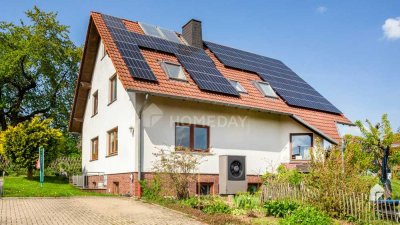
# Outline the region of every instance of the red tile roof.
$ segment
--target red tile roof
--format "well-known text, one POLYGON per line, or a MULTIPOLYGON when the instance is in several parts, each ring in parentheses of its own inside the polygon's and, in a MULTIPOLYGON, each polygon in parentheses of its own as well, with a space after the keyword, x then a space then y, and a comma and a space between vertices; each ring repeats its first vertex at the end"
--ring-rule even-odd
MULTIPOLYGON (((177 58, 173 55, 144 49, 140 50, 157 78, 158 83, 153 83, 134 79, 131 75, 117 47, 112 38, 100 13, 92 13, 91 16, 95 26, 116 69, 119 79, 127 90, 141 91, 172 97, 188 98, 194 100, 212 102, 220 104, 228 104, 233 106, 249 108, 262 111, 268 111, 293 115, 298 117, 327 136, 336 141, 340 139, 336 126, 336 122, 348 124, 353 123, 345 117, 346 116, 316 110, 300 108, 287 105, 281 98, 266 98, 258 91, 252 83, 252 81, 261 81, 260 77, 256 74, 226 67, 216 58, 212 52, 206 49, 206 52, 214 62, 217 68, 226 78, 239 81, 249 94, 241 94, 240 98, 208 92, 201 91, 192 79, 189 74, 185 72, 188 82, 183 82, 168 80, 167 76, 162 69, 159 62, 161 60, 166 60, 178 63, 177 58)), ((138 23, 127 20, 123 20, 128 30, 142 34, 144 33, 138 23)))

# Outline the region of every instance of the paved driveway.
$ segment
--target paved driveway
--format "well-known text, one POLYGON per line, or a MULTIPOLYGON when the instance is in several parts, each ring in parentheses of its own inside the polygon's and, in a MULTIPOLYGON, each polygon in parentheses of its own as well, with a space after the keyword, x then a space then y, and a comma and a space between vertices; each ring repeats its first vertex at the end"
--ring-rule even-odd
POLYGON ((99 225, 142 224, 169 224, 173 225, 183 224, 198 225, 203 224, 180 213, 168 209, 127 198, 109 197, 75 197, 71 198, 8 198, 0 199, 0 225, 58 225, 99 225))

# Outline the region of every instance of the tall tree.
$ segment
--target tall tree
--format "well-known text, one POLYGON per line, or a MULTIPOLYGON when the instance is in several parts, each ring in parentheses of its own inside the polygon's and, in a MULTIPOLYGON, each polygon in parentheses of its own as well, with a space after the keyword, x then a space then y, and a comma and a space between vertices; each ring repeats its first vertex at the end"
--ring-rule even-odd
POLYGON ((61 25, 57 19, 57 14, 52 12, 48 13, 42 11, 35 6, 32 10, 27 11, 26 15, 29 20, 27 23, 21 20, 18 24, 4 22, 0 22, 0 126, 1 130, 5 130, 8 125, 15 125, 24 121, 31 120, 36 114, 41 114, 46 118, 53 118, 53 125, 66 131, 68 123, 70 106, 72 104, 74 88, 79 67, 79 63, 81 54, 81 48, 77 47, 69 38, 69 29, 66 25, 61 25))

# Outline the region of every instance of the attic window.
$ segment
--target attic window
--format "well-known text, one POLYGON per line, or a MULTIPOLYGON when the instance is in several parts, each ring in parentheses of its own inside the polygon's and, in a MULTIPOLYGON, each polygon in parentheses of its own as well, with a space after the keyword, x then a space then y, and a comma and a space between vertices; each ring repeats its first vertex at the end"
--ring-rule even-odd
POLYGON ((181 66, 180 65, 168 62, 162 62, 161 65, 163 69, 170 79, 180 80, 185 81, 187 80, 183 70, 181 66))
POLYGON ((181 44, 181 42, 177 35, 174 31, 169 30, 155 26, 139 22, 139 24, 143 30, 146 35, 152 36, 170 41, 181 44))
POLYGON ((234 80, 229 80, 232 85, 233 86, 234 86, 236 90, 243 93, 247 93, 247 92, 239 82, 234 80))
POLYGON ((260 81, 259 81, 255 82, 255 84, 256 86, 262 94, 267 97, 270 97, 277 98, 277 96, 273 89, 272 88, 269 83, 260 81))

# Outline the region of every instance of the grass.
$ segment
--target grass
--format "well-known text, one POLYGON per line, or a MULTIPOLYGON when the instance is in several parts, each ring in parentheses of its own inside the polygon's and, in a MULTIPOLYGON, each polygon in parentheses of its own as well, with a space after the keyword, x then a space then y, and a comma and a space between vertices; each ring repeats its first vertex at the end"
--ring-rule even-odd
POLYGON ((270 217, 266 217, 262 218, 254 218, 251 220, 251 224, 258 225, 278 225, 280 220, 281 220, 280 218, 270 217))
POLYGON ((392 181, 391 179, 392 185, 392 195, 393 199, 400 199, 400 180, 394 179, 392 181))
POLYGON ((62 177, 50 176, 46 176, 44 180, 45 181, 43 187, 40 187, 39 177, 34 177, 32 180, 22 176, 16 177, 5 177, 4 184, 4 197, 58 197, 81 196, 104 196, 105 194, 90 192, 81 191, 80 189, 76 188, 68 183, 68 180, 62 177))

